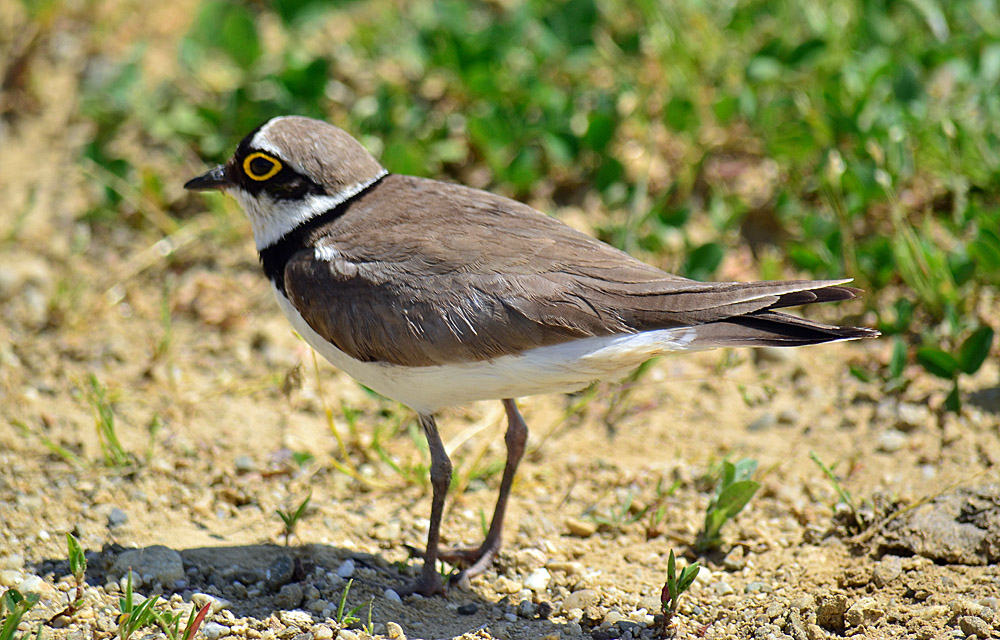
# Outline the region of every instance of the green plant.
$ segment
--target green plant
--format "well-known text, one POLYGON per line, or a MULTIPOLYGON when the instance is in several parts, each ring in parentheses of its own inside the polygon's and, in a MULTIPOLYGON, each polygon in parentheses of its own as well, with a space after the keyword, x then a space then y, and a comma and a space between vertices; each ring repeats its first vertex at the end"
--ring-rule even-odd
POLYGON ((199 609, 192 606, 191 610, 185 621, 183 612, 159 612, 153 611, 152 616, 156 623, 163 631, 169 640, 193 640, 198 630, 208 615, 211 605, 210 603, 206 603, 199 609), (184 621, 183 628, 180 624, 184 621))
POLYGON ((285 543, 287 547, 290 543, 290 538, 294 533, 298 523, 304 515, 311 499, 311 492, 297 507, 294 511, 287 512, 277 508, 275 512, 280 518, 284 524, 284 528, 282 534, 285 538, 285 543))
POLYGON ((75 589, 65 613, 70 616, 81 606, 83 599, 83 590, 86 584, 85 577, 87 566, 87 562, 84 550, 75 536, 67 532, 66 537, 67 541, 68 555, 70 570, 75 582, 75 589))
POLYGON ((968 336, 954 353, 935 346, 924 346, 917 350, 917 360, 928 372, 952 382, 952 387, 945 401, 945 408, 949 411, 958 412, 961 407, 958 381, 961 374, 971 375, 979 370, 989 353, 994 335, 992 328, 982 325, 968 336))
POLYGON ((159 597, 155 595, 144 600, 140 603, 135 602, 133 590, 133 573, 129 568, 124 595, 119 600, 120 615, 118 617, 118 632, 121 640, 129 640, 132 634, 142 628, 151 626, 157 623, 156 613, 153 608, 159 597))
POLYGON ((855 531, 862 531, 863 525, 854 499, 849 491, 843 488, 833 469, 825 464, 814 451, 809 451, 809 457, 823 472, 827 477, 838 496, 839 502, 844 504, 848 507, 853 523, 855 531))
MULTIPOLYGON (((0 623, 0 640, 24 640, 28 635, 16 636, 17 629, 25 614, 39 602, 39 595, 34 593, 23 595, 14 588, 6 590, 0 600, 0 616, 2 616, 2 623, 0 623)), ((40 624, 36 638, 41 638, 41 626, 40 624)))
POLYGON ((714 494, 707 507, 704 525, 695 542, 695 548, 701 553, 718 548, 722 543, 720 532, 725 523, 737 515, 748 503, 759 488, 760 484, 750 479, 758 467, 755 459, 743 459, 734 464, 723 460, 719 481, 714 494))
POLYGON ((670 622, 677 611, 681 595, 687 591, 696 579, 700 569, 699 563, 695 562, 682 569, 678 576, 676 569, 675 551, 671 550, 668 558, 667 579, 661 591, 661 607, 663 614, 661 629, 662 635, 668 635, 670 622))
MULTIPOLYGON (((349 592, 353 583, 353 579, 349 579, 341 595, 334 620, 342 627, 347 627, 361 620, 356 614, 365 606, 365 602, 345 611, 349 592)), ((367 604, 369 605, 368 624, 371 625, 371 607, 374 599, 370 599, 367 604)))
POLYGON ((124 450, 117 436, 114 411, 111 403, 108 399, 107 389, 100 383, 94 374, 89 374, 88 379, 88 387, 85 396, 93 411, 97 433, 105 463, 108 467, 121 468, 129 466, 132 462, 131 456, 124 450))

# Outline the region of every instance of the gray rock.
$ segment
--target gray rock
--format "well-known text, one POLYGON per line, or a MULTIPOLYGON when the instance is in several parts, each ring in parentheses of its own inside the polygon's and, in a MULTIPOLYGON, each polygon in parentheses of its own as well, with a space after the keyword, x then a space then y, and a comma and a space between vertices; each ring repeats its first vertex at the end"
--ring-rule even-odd
POLYGON ((127 523, 128 519, 128 514, 118 507, 113 507, 108 516, 108 524, 109 528, 115 528, 123 525, 127 523))
POLYGON ((888 555, 883 557, 873 570, 873 581, 877 587, 881 588, 895 580, 902 574, 902 564, 901 559, 897 556, 888 555))
POLYGON ((117 557, 110 572, 112 575, 125 576, 131 567, 134 574, 141 575, 146 583, 152 582, 167 586, 173 586, 178 580, 182 580, 185 576, 182 558, 178 552, 161 545, 156 545, 147 548, 127 550, 117 557))
POLYGON ((760 592, 767 593, 773 592, 773 587, 766 583, 758 581, 753 581, 745 585, 744 592, 748 594, 760 592))
POLYGON ((459 606, 456 610, 459 615, 471 615, 475 614, 478 609, 478 605, 474 603, 466 603, 459 606))
POLYGON ((289 610, 294 609, 299 606, 302 602, 304 595, 302 586, 296 582, 283 585, 275 598, 275 606, 280 609, 285 610, 289 610))
POLYGON ((974 635, 981 639, 990 638, 992 633, 992 628, 987 622, 980 618, 975 616, 964 616, 958 619, 959 628, 966 637, 974 635))
POLYGON ((538 606, 529 600, 521 600, 517 607, 516 612, 517 616, 528 619, 534 618, 538 610, 538 606))
POLYGON ((210 621, 203 625, 200 629, 206 638, 210 640, 215 640, 223 636, 228 635, 230 631, 230 627, 218 623, 213 621, 210 621))
POLYGON ((896 412, 896 422, 895 426, 899 431, 908 432, 934 424, 934 418, 929 408, 929 406, 903 402, 898 405, 896 412))
POLYGON ((256 464, 252 457, 245 455, 239 455, 234 462, 234 466, 237 473, 242 474, 251 472, 256 470, 256 464))
POLYGON ((265 573, 264 579, 266 587, 272 591, 278 590, 292 580, 295 568, 293 559, 287 555, 281 555, 276 558, 268 567, 265 573))
POLYGON ((712 585, 712 588, 715 594, 719 596, 723 596, 730 595, 734 593, 733 587, 726 582, 720 581, 712 585))
POLYGON ((777 424, 777 418, 773 412, 768 411, 763 414, 754 420, 747 426, 747 430, 753 432, 757 432, 769 430, 777 424))
POLYGON ((337 576, 343 579, 348 579, 353 575, 355 568, 355 560, 348 558, 340 565, 336 571, 337 576))
POLYGON ((989 484, 976 487, 959 489, 940 496, 930 503, 922 505, 891 521, 882 533, 879 545, 882 552, 897 553, 904 551, 946 564, 983 565, 1000 563, 1000 484, 989 484))

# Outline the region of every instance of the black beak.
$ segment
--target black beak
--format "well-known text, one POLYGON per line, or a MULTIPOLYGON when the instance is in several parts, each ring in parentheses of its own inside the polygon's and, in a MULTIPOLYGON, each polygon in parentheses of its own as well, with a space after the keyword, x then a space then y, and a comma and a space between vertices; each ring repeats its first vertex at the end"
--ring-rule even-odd
POLYGON ((190 180, 183 185, 185 189, 194 191, 217 190, 223 190, 231 184, 226 175, 226 167, 223 165, 219 165, 206 173, 190 180))

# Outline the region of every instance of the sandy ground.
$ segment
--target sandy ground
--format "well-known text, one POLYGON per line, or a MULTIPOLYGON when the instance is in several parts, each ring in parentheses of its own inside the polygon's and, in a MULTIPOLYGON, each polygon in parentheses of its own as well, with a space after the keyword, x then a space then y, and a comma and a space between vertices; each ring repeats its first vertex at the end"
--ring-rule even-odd
MULTIPOLYGON (((625 388, 605 382, 580 395, 527 398, 520 403, 532 433, 508 517, 505 549, 493 569, 445 597, 394 599, 392 590, 420 565, 406 550, 424 544, 430 500, 425 455, 413 435, 414 417, 406 408, 376 397, 314 357, 281 316, 257 264, 248 227, 233 204, 192 199, 169 248, 146 230, 92 230, 78 221, 95 191, 75 160, 88 133, 75 122, 72 102, 52 99, 69 88, 73 70, 52 66, 40 107, 0 128, 0 586, 40 593, 42 600, 21 625, 26 631, 43 622, 45 638, 100 638, 115 635, 120 579, 129 565, 140 575, 140 594, 161 594, 175 610, 214 597, 213 613, 203 630, 207 638, 360 638, 369 635, 427 638, 653 637, 669 551, 705 566, 670 628, 678 637, 815 638, 841 636, 939 638, 1000 636, 1000 504, 996 466, 1000 456, 1000 372, 995 358, 962 384, 964 407, 959 416, 942 411, 947 385, 912 367, 905 390, 888 393, 879 382, 862 383, 848 373, 851 363, 871 369, 887 363, 891 344, 883 340, 778 352, 720 351, 659 360, 625 388), (761 489, 744 512, 725 527, 721 550, 699 558, 693 551, 720 459, 756 458, 761 489), (82 608, 62 617, 69 587, 65 532, 77 535, 91 559, 82 608), (105 396, 128 463, 105 465, 91 375, 105 396), (835 468, 860 507, 861 527, 855 525, 809 452, 835 468), (287 547, 275 509, 292 509, 310 494, 310 506, 287 547), (337 605, 349 578, 354 579, 346 603, 363 606, 352 631, 337 622, 337 605)), ((502 411, 498 402, 447 410, 438 421, 457 470, 443 529, 446 544, 476 544, 492 508, 503 458, 502 411)), ((178 184, 200 167, 176 167, 163 179, 178 184)), ((824 310, 826 320, 861 312, 861 305, 824 310)))

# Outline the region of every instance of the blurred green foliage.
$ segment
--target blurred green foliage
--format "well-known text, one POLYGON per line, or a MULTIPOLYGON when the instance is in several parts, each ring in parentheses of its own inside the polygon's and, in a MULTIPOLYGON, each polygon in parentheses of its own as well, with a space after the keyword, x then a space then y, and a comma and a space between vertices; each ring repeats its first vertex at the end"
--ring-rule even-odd
MULTIPOLYGON (((271 116, 294 113, 332 120, 359 137, 394 172, 449 178, 523 197, 539 195, 565 205, 612 212, 593 221, 602 238, 697 279, 713 278, 735 244, 749 242, 766 277, 853 277, 873 294, 866 298, 882 332, 899 337, 891 359, 875 371, 889 390, 901 389, 905 362, 919 362, 935 373, 931 349, 963 363, 962 345, 992 348, 983 338, 982 293, 1000 286, 1000 15, 995 0, 824 1, 598 0, 351 2, 288 0, 267 3, 203 0, 178 51, 178 74, 164 82, 143 77, 141 46, 124 60, 91 62, 83 81, 83 113, 96 127, 85 156, 111 176, 121 177, 168 210, 175 206, 143 162, 113 143, 128 128, 139 126, 150 144, 182 158, 193 150, 210 161, 223 161, 243 135, 271 116)), ((122 191, 109 187, 93 218, 101 221, 122 207, 122 191)))

